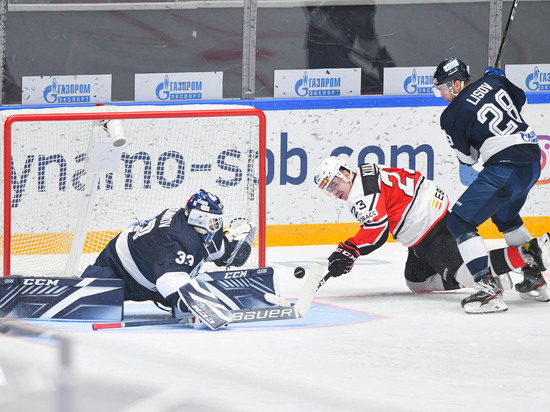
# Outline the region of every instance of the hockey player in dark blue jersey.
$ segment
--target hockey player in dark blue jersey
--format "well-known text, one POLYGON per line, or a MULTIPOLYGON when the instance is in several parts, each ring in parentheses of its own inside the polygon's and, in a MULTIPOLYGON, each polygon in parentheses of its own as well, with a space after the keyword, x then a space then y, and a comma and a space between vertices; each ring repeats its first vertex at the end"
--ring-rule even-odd
MULTIPOLYGON (((538 179, 541 171, 541 155, 536 134, 521 116, 520 111, 526 100, 525 93, 506 78, 503 70, 487 67, 484 77, 472 83, 466 65, 454 56, 439 63, 434 75, 434 92, 450 103, 441 116, 440 123, 461 164, 472 165, 481 160, 484 169, 456 202, 448 219, 448 228, 457 241, 459 250, 475 282, 475 293, 462 301, 462 306, 467 313, 485 313, 505 311, 507 307, 502 298, 502 290, 492 276, 485 242, 478 233, 477 227, 490 218, 502 234, 509 246, 517 246, 528 241, 531 236, 525 227, 519 213, 525 202, 529 192, 538 179)), ((515 286, 522 298, 546 302, 550 300, 546 288, 546 283, 537 264, 533 263, 522 268, 524 280, 515 286)), ((544 235, 541 240, 548 243, 548 235, 544 235)))
POLYGON ((200 277, 196 276, 204 262, 213 262, 220 266, 242 266, 250 256, 255 230, 247 221, 241 220, 223 232, 223 204, 217 196, 201 189, 189 199, 185 207, 167 209, 152 219, 134 224, 112 239, 98 257, 95 263, 87 268, 81 276, 99 278, 122 278, 125 282, 125 300, 142 301, 150 300, 181 312, 189 311, 212 329, 216 329, 228 323, 231 319, 231 312, 208 289, 200 277))

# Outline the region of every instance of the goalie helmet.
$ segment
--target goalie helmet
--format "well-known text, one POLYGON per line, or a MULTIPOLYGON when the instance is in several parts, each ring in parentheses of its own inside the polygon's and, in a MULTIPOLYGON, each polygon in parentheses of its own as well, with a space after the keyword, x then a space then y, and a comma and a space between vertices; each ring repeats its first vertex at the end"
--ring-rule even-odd
POLYGON ((204 236, 204 240, 206 244, 210 243, 213 237, 223 226, 223 205, 220 199, 215 195, 202 189, 190 197, 185 207, 185 211, 189 225, 193 226, 198 233, 204 236))
POLYGON ((451 57, 442 61, 437 67, 433 77, 434 85, 439 86, 445 83, 456 80, 465 81, 469 79, 470 77, 467 67, 462 61, 455 57, 451 57))
POLYGON ((345 160, 335 156, 331 156, 324 159, 316 172, 314 180, 317 186, 325 193, 332 198, 331 185, 336 177, 348 181, 342 173, 342 169, 344 169, 351 173, 351 168, 345 160))

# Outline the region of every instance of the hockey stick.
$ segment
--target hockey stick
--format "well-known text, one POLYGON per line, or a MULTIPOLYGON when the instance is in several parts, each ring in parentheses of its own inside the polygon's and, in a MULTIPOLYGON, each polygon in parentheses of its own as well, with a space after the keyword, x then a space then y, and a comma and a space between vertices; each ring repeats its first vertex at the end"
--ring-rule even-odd
MULTIPOLYGON (((244 323, 262 321, 284 320, 289 319, 297 319, 306 315, 310 308, 315 294, 319 287, 326 282, 328 275, 323 278, 323 267, 319 264, 313 264, 296 304, 288 306, 280 306, 259 308, 231 310, 234 319, 229 323, 244 323)), ((158 320, 134 321, 111 323, 92 323, 92 330, 145 326, 151 326, 173 324, 192 324, 195 318, 191 315, 181 318, 171 318, 158 320)))
POLYGON ((92 329, 94 330, 129 327, 146 326, 166 325, 175 324, 191 324, 194 322, 194 318, 190 313, 189 316, 178 318, 169 318, 157 320, 134 321, 111 323, 92 323, 92 329))
POLYGON ((502 51, 506 40, 507 33, 509 29, 514 18, 515 13, 517 6, 518 0, 514 0, 510 13, 503 35, 497 56, 494 66, 495 69, 498 69, 500 67, 500 63, 502 51))

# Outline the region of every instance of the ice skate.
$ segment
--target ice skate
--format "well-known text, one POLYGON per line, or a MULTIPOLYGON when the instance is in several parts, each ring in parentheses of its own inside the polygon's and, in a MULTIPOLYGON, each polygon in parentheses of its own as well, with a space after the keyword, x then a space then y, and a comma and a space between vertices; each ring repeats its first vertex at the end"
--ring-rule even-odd
POLYGON ((521 246, 518 249, 522 257, 527 264, 532 267, 536 267, 540 272, 550 268, 550 234, 547 233, 539 238, 535 238, 521 246))
POLYGON ((515 285, 515 288, 518 292, 521 298, 525 300, 544 302, 550 301, 550 296, 547 290, 547 284, 542 274, 534 269, 528 267, 523 270, 524 277, 523 281, 515 285))
POLYGON ((461 303, 466 313, 473 314, 493 313, 506 311, 509 307, 504 303, 501 290, 492 276, 488 276, 474 284, 475 293, 464 299, 463 299, 461 303))

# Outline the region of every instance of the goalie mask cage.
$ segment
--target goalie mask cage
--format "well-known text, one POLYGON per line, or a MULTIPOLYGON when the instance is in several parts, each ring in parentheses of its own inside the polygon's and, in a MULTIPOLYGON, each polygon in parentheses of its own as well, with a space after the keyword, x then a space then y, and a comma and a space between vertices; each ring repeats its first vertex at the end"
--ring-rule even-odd
POLYGON ((265 179, 266 175, 265 117, 262 111, 248 106, 226 105, 189 105, 185 106, 107 106, 11 110, 0 113, 4 125, 3 166, 3 221, 1 247, 3 253, 2 268, 3 275, 50 276, 79 276, 111 239, 135 221, 151 218, 167 208, 184 207, 189 197, 202 188, 219 196, 224 206, 224 226, 228 225, 232 218, 247 217, 258 229, 251 256, 244 267, 265 267, 265 179))

